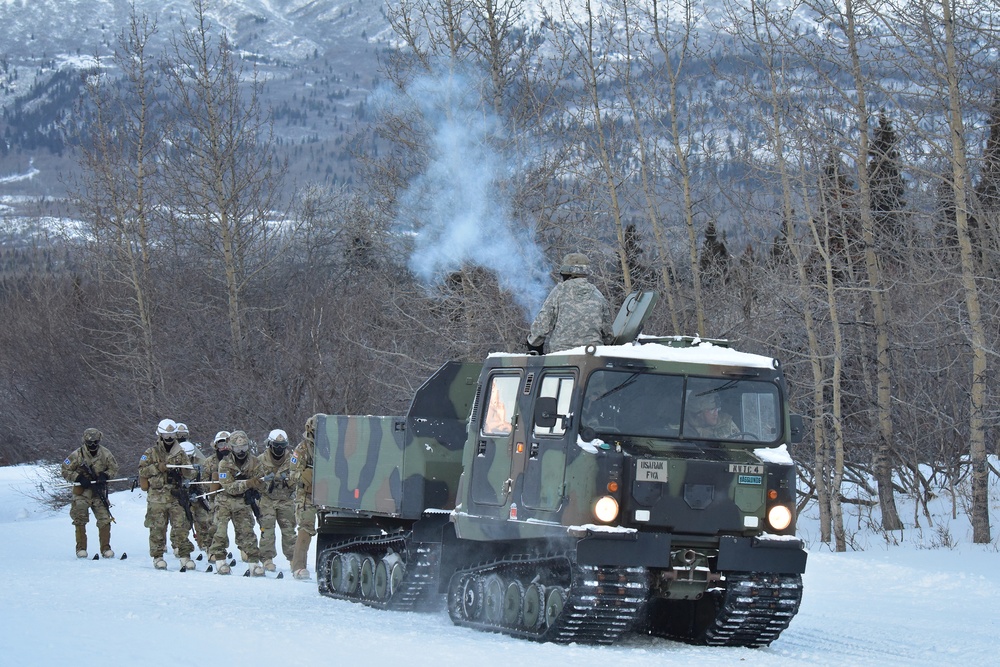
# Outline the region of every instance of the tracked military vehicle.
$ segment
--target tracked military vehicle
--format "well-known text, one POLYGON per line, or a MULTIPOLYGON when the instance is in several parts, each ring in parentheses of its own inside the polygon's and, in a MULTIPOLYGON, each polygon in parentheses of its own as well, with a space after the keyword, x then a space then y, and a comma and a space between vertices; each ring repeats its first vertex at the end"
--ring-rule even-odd
POLYGON ((635 336, 643 318, 632 316, 656 300, 652 294, 636 294, 615 323, 619 344, 581 348, 543 355, 493 354, 482 364, 446 363, 418 389, 406 416, 320 416, 317 423, 313 499, 320 508, 317 577, 320 594, 386 609, 434 609, 445 603, 455 624, 540 641, 608 644, 633 631, 704 644, 755 647, 769 644, 786 628, 799 607, 806 554, 795 536, 795 472, 786 447, 797 440, 802 420, 789 414, 787 389, 780 364, 775 359, 737 352, 716 341, 635 336))

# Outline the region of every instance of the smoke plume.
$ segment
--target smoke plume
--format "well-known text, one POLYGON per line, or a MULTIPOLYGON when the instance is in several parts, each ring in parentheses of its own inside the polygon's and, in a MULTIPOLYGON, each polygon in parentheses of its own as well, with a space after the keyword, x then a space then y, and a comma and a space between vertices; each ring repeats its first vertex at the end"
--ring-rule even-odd
POLYGON ((379 102, 390 105, 395 113, 418 114, 429 134, 429 152, 426 168, 412 180, 401 195, 397 223, 414 234, 413 250, 409 260, 409 268, 428 285, 440 282, 444 277, 468 264, 477 265, 494 273, 501 287, 511 293, 529 319, 537 312, 551 285, 548 261, 535 242, 533 224, 515 221, 505 194, 515 171, 513 158, 503 155, 499 147, 504 145, 504 127, 480 97, 478 84, 464 76, 450 72, 441 76, 424 76, 414 81, 402 95, 382 95, 379 102))

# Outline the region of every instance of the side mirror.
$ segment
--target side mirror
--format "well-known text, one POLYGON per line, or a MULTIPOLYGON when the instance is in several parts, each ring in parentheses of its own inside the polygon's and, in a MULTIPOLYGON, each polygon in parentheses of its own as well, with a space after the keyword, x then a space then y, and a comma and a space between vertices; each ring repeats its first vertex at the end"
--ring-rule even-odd
POLYGON ((558 417, 557 410, 557 399, 554 397, 542 397, 536 400, 533 418, 535 425, 544 428, 554 428, 558 417))
POLYGON ((796 414, 790 414, 790 439, 791 443, 799 443, 803 441, 804 437, 804 427, 802 415, 796 414))

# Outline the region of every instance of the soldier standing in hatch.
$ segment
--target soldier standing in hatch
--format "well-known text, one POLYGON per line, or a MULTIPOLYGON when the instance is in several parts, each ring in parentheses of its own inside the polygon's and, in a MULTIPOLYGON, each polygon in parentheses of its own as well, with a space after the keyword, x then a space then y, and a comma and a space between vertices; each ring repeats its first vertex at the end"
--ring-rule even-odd
POLYGON ((590 261, 583 253, 570 253, 564 256, 560 270, 563 281, 554 287, 544 302, 531 327, 527 340, 529 349, 546 353, 560 351, 587 345, 609 344, 612 339, 611 313, 608 302, 598 289, 586 279, 590 274, 590 261))
POLYGON ((282 552, 289 561, 293 561, 296 538, 296 524, 294 494, 295 486, 290 479, 292 455, 287 451, 288 439, 285 430, 275 429, 270 432, 266 441, 265 451, 259 455, 258 459, 264 470, 264 485, 260 505, 260 549, 264 567, 268 571, 275 571, 276 567, 273 560, 276 556, 276 526, 280 527, 282 552))
POLYGON ((195 547, 188 538, 190 522, 184 509, 189 491, 189 484, 192 473, 190 460, 177 440, 177 425, 172 419, 164 419, 158 423, 156 443, 144 452, 139 461, 139 485, 147 494, 147 510, 144 524, 149 530, 149 549, 156 569, 167 569, 167 564, 163 557, 166 547, 166 534, 168 522, 170 526, 170 541, 183 569, 195 569, 195 563, 189 558, 195 547))
POLYGON ((297 533, 291 568, 295 579, 308 579, 310 575, 306 563, 311 539, 316 533, 317 506, 312 503, 312 492, 314 457, 314 441, 318 415, 314 415, 307 420, 302 440, 294 451, 291 460, 291 480, 295 488, 295 505, 297 533))
POLYGON ((62 463, 61 474, 68 482, 74 482, 70 516, 76 532, 76 554, 78 558, 88 557, 86 526, 89 521, 89 513, 93 512, 98 528, 101 557, 106 558, 113 558, 115 554, 110 545, 110 531, 112 518, 107 497, 107 480, 117 475, 119 467, 114 455, 106 448, 100 445, 102 434, 97 428, 87 428, 84 432, 82 446, 71 453, 62 463))
POLYGON ((210 560, 216 561, 218 574, 229 574, 232 569, 226 559, 226 551, 228 544, 228 525, 231 520, 234 526, 237 546, 245 555, 252 576, 264 576, 264 569, 260 562, 260 553, 257 537, 254 531, 255 517, 254 506, 259 507, 258 500, 263 487, 263 469, 258 460, 249 454, 250 440, 244 431, 233 431, 228 439, 231 455, 220 460, 217 477, 222 489, 216 496, 216 514, 217 528, 211 547, 210 560))

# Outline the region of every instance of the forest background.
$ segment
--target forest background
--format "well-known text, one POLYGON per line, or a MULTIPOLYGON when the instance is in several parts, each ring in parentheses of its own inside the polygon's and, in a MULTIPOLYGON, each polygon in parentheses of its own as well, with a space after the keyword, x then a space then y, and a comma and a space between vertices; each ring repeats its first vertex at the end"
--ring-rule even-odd
POLYGON ((193 19, 170 31, 162 49, 156 17, 133 10, 116 43, 86 71, 78 110, 58 128, 80 162, 71 187, 78 216, 33 249, 0 247, 0 463, 62 459, 89 426, 98 427, 127 472, 152 440, 159 418, 187 422, 196 441, 209 442, 216 430, 244 429, 259 440, 272 428, 285 428, 294 441, 312 413, 403 414, 416 387, 447 359, 480 360, 493 351, 523 351, 528 324, 554 280, 551 272, 564 252, 583 251, 594 261, 594 280, 616 308, 634 289, 656 289, 662 297, 646 331, 726 338, 738 349, 779 357, 790 381, 793 409, 806 417, 808 439, 796 449, 802 503, 818 502, 822 540, 840 551, 853 546, 843 520, 843 503, 875 505, 888 540, 906 523, 895 509, 896 494, 908 494, 926 509, 932 487, 953 489, 953 513, 968 515, 975 543, 992 543, 987 487, 1000 419, 994 370, 1000 348, 1000 82, 996 0, 670 1, 403 0, 385 5, 395 47, 381 55, 382 84, 367 101, 379 151, 363 140, 353 146, 360 176, 348 184, 288 184, 256 62, 211 21, 208 2, 194 0, 193 19))

